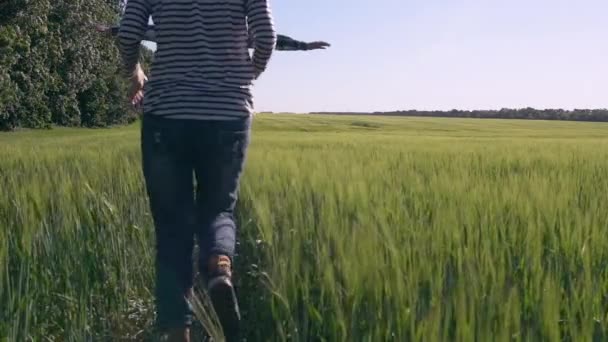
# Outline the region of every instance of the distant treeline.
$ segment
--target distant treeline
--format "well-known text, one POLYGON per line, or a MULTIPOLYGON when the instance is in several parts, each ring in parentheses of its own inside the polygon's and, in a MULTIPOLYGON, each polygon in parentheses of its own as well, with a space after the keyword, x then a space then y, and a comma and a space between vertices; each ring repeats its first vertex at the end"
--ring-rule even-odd
POLYGON ((608 122, 608 109, 576 109, 572 110, 554 109, 545 109, 523 108, 520 109, 482 110, 425 111, 415 110, 384 112, 370 112, 366 113, 360 112, 315 112, 310 114, 331 115, 367 115, 390 116, 427 117, 467 118, 507 119, 551 120, 583 121, 594 122, 608 122))

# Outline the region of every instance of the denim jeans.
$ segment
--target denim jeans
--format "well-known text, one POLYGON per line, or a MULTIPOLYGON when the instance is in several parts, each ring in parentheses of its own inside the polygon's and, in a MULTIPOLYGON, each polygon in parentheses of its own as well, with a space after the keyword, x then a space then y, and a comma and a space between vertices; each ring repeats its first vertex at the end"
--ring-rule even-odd
MULTIPOLYGON (((143 120, 141 141, 144 176, 156 233, 156 304, 159 329, 165 329, 188 326, 192 323, 192 310, 186 299, 190 294, 193 286, 193 253, 194 239, 198 238, 201 255, 200 266, 204 268, 210 255, 221 254, 234 258, 237 229, 233 214, 236 204, 240 178, 245 162, 250 136, 251 118, 227 121, 163 119, 145 115, 143 120)), ((205 268, 200 272, 205 275, 205 268)))

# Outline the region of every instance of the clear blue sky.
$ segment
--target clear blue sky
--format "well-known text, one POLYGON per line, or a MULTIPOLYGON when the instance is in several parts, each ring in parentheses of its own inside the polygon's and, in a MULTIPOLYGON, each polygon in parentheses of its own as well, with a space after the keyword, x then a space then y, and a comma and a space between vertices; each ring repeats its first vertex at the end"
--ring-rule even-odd
POLYGON ((572 108, 608 108, 608 0, 362 0, 275 0, 271 2, 278 31, 301 40, 328 40, 333 46, 325 51, 275 53, 268 70, 257 83, 255 89, 257 111, 364 111, 410 109, 498 109, 503 107, 572 108))

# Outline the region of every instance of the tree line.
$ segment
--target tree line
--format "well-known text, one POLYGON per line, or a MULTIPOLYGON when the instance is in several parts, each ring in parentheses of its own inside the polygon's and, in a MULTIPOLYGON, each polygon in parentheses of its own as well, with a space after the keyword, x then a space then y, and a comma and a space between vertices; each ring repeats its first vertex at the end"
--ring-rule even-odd
POLYGON ((43 128, 54 125, 94 127, 128 123, 138 116, 129 106, 126 100, 127 84, 120 72, 119 54, 116 46, 110 38, 100 36, 94 29, 94 23, 118 23, 122 2, 111 0, 2 0, 0 4, 0 130, 10 130, 18 127, 43 128))
POLYGON ((316 112, 310 114, 352 115, 369 115, 396 116, 425 117, 469 118, 506 119, 556 120, 577 121, 600 122, 608 122, 608 109, 576 109, 572 110, 556 109, 536 109, 528 107, 529 108, 511 109, 506 108, 498 110, 461 110, 439 111, 406 110, 400 111, 378 112, 367 113, 329 112, 316 112))

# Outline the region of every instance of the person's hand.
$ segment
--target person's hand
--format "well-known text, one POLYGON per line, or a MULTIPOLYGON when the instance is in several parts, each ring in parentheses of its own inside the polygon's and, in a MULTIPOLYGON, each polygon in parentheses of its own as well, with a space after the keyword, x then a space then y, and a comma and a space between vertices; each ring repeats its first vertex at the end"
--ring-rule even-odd
POLYGON ((95 27, 96 31, 103 34, 112 36, 111 35, 111 30, 109 26, 101 24, 96 24, 95 27))
POLYGON ((307 50, 312 50, 325 49, 331 46, 329 43, 322 41, 317 41, 313 42, 307 43, 307 50))
POLYGON ((134 72, 130 79, 129 79, 131 84, 128 95, 130 101, 132 105, 136 107, 140 104, 144 97, 144 86, 148 79, 147 78, 140 64, 137 64, 134 72))

